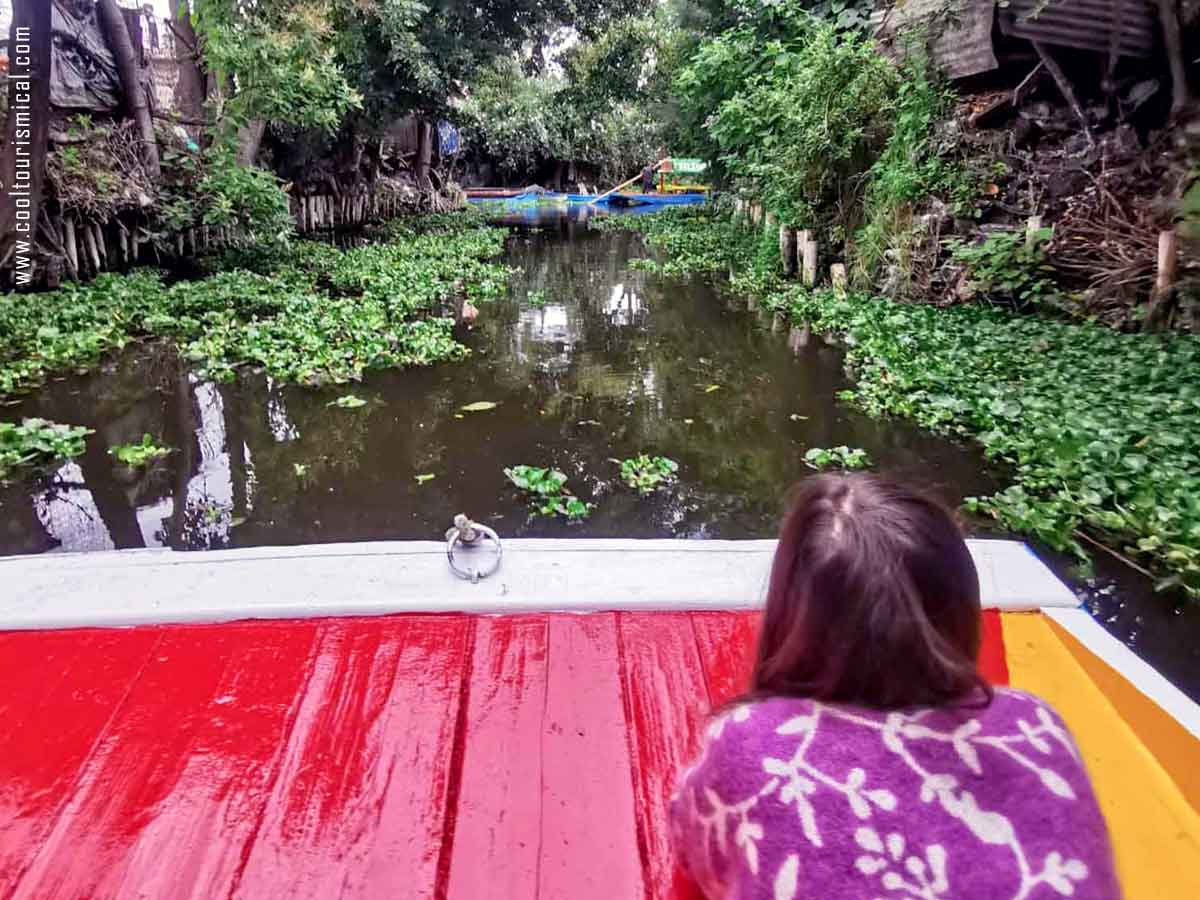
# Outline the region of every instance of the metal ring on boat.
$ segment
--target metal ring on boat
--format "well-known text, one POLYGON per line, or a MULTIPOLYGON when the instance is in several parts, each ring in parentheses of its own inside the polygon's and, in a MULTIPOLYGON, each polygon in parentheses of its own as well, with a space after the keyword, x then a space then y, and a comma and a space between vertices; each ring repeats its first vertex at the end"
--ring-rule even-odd
POLYGON ((473 527, 486 539, 495 544, 495 551, 491 564, 485 569, 462 568, 457 563, 454 556, 455 548, 462 543, 457 528, 447 542, 447 560, 452 571, 459 577, 475 583, 497 571, 501 563, 502 551, 502 545, 499 537, 495 531, 489 527, 473 522, 473 527))

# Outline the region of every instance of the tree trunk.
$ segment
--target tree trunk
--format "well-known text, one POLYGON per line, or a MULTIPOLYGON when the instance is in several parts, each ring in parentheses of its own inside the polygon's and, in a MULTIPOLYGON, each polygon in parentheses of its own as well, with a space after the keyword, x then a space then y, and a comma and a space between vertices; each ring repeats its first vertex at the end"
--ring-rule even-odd
MULTIPOLYGON (((204 119, 204 103, 207 96, 205 75, 202 71, 196 35, 193 28, 188 0, 169 0, 169 7, 172 20, 171 28, 174 40, 175 58, 178 68, 178 77, 173 94, 175 106, 183 119, 198 123, 204 119)), ((186 125, 189 134, 198 141, 201 136, 201 127, 194 125, 186 125)))
POLYGON ((1177 115, 1190 101, 1190 93, 1187 77, 1187 72, 1180 30, 1176 0, 1158 0, 1159 17, 1164 39, 1164 48, 1167 54, 1173 85, 1171 115, 1177 115))
POLYGON ((40 0, 14 0, 9 46, 10 72, 8 86, 8 114, 5 132, 5 142, 0 156, 0 267, 14 266, 12 280, 18 286, 31 283, 33 274, 33 251, 42 198, 49 122, 50 54, 51 20, 50 4, 40 0))
POLYGON ((138 126, 141 139, 141 157, 148 174, 155 180, 160 176, 159 157, 151 113, 140 74, 140 66, 123 15, 115 0, 97 0, 97 12, 107 42, 115 58, 128 111, 138 126))
POLYGON ((418 122, 418 140, 417 155, 415 171, 418 189, 426 189, 429 183, 429 174, 431 166, 432 150, 432 126, 429 122, 422 120, 418 122))
POLYGON ((240 166, 252 166, 258 155, 267 122, 261 119, 253 119, 246 125, 239 128, 237 134, 237 161, 240 166))

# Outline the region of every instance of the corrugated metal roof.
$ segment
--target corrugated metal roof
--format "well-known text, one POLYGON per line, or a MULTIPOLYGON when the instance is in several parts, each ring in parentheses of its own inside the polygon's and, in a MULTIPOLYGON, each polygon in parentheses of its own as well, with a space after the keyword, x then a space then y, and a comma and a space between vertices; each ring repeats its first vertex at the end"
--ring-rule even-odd
POLYGON ((1050 45, 1057 45, 1106 53, 1113 51, 1122 56, 1149 56, 1154 49, 1156 36, 1155 14, 1147 0, 1010 0, 1008 6, 1000 11, 1000 29, 1006 34, 1050 45))
POLYGON ((991 33, 995 7, 994 0, 964 0, 961 9, 955 9, 953 15, 947 16, 946 0, 908 0, 896 5, 886 14, 876 34, 881 41, 891 46, 893 52, 903 54, 905 38, 914 34, 916 29, 923 28, 930 34, 937 36, 930 47, 930 54, 936 65, 951 79, 960 79, 997 68, 997 61, 993 50, 991 33))

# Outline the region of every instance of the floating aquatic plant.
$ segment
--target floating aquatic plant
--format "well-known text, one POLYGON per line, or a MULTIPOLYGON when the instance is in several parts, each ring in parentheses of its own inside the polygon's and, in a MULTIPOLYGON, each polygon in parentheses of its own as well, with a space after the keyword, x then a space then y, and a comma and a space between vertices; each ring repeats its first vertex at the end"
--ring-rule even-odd
POLYGON ((635 489, 642 495, 647 495, 668 483, 674 481, 679 467, 678 463, 670 458, 640 454, 638 456, 618 461, 622 480, 631 488, 635 489))
POLYGON ((557 469, 524 465, 517 465, 504 469, 504 473, 511 483, 531 496, 535 514, 545 516, 562 515, 570 521, 579 521, 588 518, 595 505, 583 501, 566 490, 567 475, 557 469))
POLYGON ((0 481, 16 468, 48 465, 59 460, 79 456, 84 452, 85 438, 93 431, 85 427, 60 424, 39 418, 26 418, 20 423, 0 422, 0 481))
POLYGON ((109 449, 108 453, 124 464, 135 468, 144 466, 154 461, 165 457, 172 452, 171 448, 156 445, 151 434, 145 432, 141 442, 115 446, 109 449))

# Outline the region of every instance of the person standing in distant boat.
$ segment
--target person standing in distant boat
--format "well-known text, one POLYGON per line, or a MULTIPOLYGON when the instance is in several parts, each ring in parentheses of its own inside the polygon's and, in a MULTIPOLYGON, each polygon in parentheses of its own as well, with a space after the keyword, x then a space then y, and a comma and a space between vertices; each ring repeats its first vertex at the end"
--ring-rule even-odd
POLYGON ((643 193, 652 193, 654 189, 654 180, 655 166, 647 164, 642 171, 642 181, 643 193))
POLYGON ((670 806, 671 834, 681 869, 676 894, 713 900, 915 900, 1120 900, 1107 828, 1078 750, 1062 719, 1042 700, 1025 692, 989 686, 976 668, 982 630, 979 581, 970 553, 952 516, 934 501, 872 475, 823 476, 805 480, 783 524, 773 564, 749 692, 713 718, 700 759, 683 774, 670 806))

